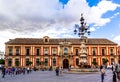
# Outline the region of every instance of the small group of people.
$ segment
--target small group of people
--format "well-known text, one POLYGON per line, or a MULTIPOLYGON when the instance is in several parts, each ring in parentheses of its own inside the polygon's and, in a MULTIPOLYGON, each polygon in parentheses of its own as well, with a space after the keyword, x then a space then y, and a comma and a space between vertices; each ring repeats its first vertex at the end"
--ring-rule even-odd
POLYGON ((56 76, 62 75, 63 73, 63 68, 62 67, 58 68, 60 67, 56 67, 55 72, 56 72, 56 76))
MULTIPOLYGON (((120 60, 118 60, 118 64, 113 64, 112 67, 113 77, 111 78, 113 78, 112 82, 120 82, 120 60)), ((104 76, 106 75, 105 71, 105 67, 104 66, 100 66, 101 78, 101 82, 104 82, 104 76)))
POLYGON ((118 60, 118 64, 115 65, 115 64, 112 65, 113 77, 113 82, 120 82, 120 60, 118 60))
POLYGON ((14 77, 16 75, 23 74, 24 76, 26 72, 28 75, 31 71, 29 67, 27 68, 22 67, 24 68, 21 67, 14 67, 8 68, 4 66, 2 66, 1 70, 2 76, 2 78, 6 77, 4 76, 8 74, 9 75, 13 76, 14 77))

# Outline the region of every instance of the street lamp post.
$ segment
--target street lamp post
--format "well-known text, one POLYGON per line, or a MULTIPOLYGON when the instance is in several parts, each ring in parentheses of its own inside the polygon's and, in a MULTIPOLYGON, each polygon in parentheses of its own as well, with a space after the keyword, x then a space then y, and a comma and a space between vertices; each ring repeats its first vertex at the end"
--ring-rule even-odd
POLYGON ((80 58, 79 65, 86 65, 87 63, 87 49, 85 45, 85 34, 88 33, 86 34, 90 35, 89 26, 87 26, 87 22, 86 24, 84 17, 83 18, 83 14, 81 14, 80 23, 80 25, 76 24, 75 23, 75 28, 74 33, 77 34, 79 35, 77 36, 79 36, 81 40, 80 53, 80 58))

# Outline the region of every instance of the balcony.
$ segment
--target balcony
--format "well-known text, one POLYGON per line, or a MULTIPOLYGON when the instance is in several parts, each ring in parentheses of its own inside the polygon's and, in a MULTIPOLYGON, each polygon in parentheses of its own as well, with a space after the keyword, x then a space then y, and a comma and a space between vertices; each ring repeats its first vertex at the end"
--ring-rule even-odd
POLYGON ((45 56, 49 55, 47 54, 49 53, 44 53, 45 56))
POLYGON ((102 53, 102 56, 105 56, 105 53, 102 53))
POLYGON ((12 56, 14 54, 10 53, 9 52, 9 56, 12 56))
POLYGON ((31 54, 27 53, 26 52, 26 56, 29 56, 31 54))
POLYGON ((80 55, 78 54, 80 53, 75 53, 76 56, 80 55))
POLYGON ((96 56, 96 53, 91 54, 94 56, 96 56))
POLYGON ((56 53, 52 53, 53 56, 56 56, 56 53))
POLYGON ((115 53, 110 53, 111 56, 115 55, 113 54, 115 53))
POLYGON ((68 55, 68 53, 64 53, 64 55, 68 55))
POLYGON ((21 54, 17 53, 16 52, 16 56, 19 56, 21 54))

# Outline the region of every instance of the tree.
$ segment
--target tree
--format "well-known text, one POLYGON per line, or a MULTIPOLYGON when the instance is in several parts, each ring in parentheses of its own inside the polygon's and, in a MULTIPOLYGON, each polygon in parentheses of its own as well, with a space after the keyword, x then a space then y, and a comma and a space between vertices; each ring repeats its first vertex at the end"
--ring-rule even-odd
POLYGON ((99 64, 95 61, 92 62, 92 63, 96 68, 96 64, 97 65, 99 64))
POLYGON ((96 63, 98 62, 94 61, 91 63, 96 66, 98 64, 96 63))
POLYGON ((19 66, 20 62, 18 61, 16 61, 15 64, 17 66, 19 66))
POLYGON ((25 62, 28 63, 26 65, 28 66, 32 64, 34 62, 30 61, 25 62))
POLYGON ((45 69, 43 69, 44 65, 44 61, 41 61, 40 63, 42 71, 43 70, 45 69))
POLYGON ((29 61, 28 64, 30 65, 34 62, 31 61, 29 61))
POLYGON ((106 64, 108 61, 108 59, 103 59, 103 64, 106 64))
POLYGON ((38 66, 42 64, 40 63, 42 62, 38 61, 36 63, 38 66))
POLYGON ((5 63, 4 59, 0 59, 0 64, 5 64, 5 63))

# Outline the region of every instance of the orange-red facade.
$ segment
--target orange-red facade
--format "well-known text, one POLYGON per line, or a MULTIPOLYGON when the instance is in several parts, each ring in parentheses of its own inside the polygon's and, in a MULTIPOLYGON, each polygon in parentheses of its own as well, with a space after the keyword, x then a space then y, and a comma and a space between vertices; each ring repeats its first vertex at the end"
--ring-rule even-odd
MULTIPOLYGON (((46 68, 49 68, 51 65, 54 69, 57 66, 64 67, 62 68, 67 68, 71 65, 75 67, 76 68, 78 68, 78 65, 80 57, 79 51, 80 53, 80 48, 81 42, 80 44, 80 39, 73 38, 69 39, 71 38, 62 39, 64 38, 53 39, 55 38, 50 38, 47 36, 44 37, 39 39, 29 38, 17 38, 9 41, 5 43, 6 47, 5 60, 5 65, 10 67, 13 66, 28 67, 26 66, 36 67, 40 67, 39 62, 44 62, 43 66, 46 68), (28 61, 32 62, 32 64, 28 65, 28 61)), ((87 55, 87 61, 89 65, 92 65, 92 62, 95 61, 97 62, 98 66, 102 65, 103 63, 103 59, 108 59, 108 63, 106 64, 110 65, 114 62, 115 63, 117 63, 119 56, 119 49, 117 44, 109 40, 105 39, 86 39, 87 55)))

